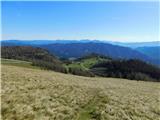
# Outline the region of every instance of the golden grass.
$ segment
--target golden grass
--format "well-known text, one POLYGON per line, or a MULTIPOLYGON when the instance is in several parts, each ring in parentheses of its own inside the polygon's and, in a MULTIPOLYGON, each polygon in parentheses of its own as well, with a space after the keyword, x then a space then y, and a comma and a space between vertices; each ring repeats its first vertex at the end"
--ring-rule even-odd
POLYGON ((160 117, 160 83, 154 82, 132 81, 123 79, 107 78, 93 78, 77 76, 59 73, 50 71, 46 71, 37 69, 26 68, 7 65, 2 65, 2 71, 1 75, 2 79, 2 92, 1 90, 2 98, 2 119, 5 120, 91 120, 89 119, 96 120, 158 120, 160 117))

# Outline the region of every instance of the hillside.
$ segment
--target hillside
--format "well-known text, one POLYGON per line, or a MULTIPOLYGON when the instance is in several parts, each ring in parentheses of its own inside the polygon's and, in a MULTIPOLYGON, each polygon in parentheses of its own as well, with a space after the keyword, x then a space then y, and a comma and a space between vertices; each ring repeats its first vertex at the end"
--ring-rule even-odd
POLYGON ((56 55, 60 57, 65 57, 67 58, 74 57, 76 58, 81 57, 88 54, 95 53, 110 56, 116 58, 130 58, 143 56, 141 57, 145 56, 131 49, 124 47, 122 47, 114 45, 102 43, 94 43, 90 42, 92 43, 80 43, 64 44, 52 44, 41 46, 42 47, 48 50, 56 55))
POLYGON ((31 61, 35 59, 36 61, 37 59, 40 60, 51 61, 57 63, 57 64, 61 62, 54 56, 55 55, 49 53, 47 50, 39 48, 28 46, 2 46, 1 49, 1 56, 4 58, 11 59, 9 58, 15 59, 19 59, 24 60, 31 61))
POLYGON ((133 49, 130 49, 133 47, 134 48, 142 46, 158 46, 158 42, 150 42, 132 43, 125 43, 115 42, 95 40, 29 40, 31 41, 23 40, 3 40, 1 43, 2 46, 31 46, 44 48, 48 50, 53 54, 54 54, 59 57, 68 58, 72 57, 76 58, 81 57, 88 54, 93 53, 101 54, 115 58, 121 58, 126 59, 135 58, 143 60, 147 62, 149 62, 156 65, 160 65, 159 60, 153 58, 147 55, 133 49))
POLYGON ((95 43, 92 42, 88 43, 80 43, 62 44, 53 44, 38 46, 45 49, 46 49, 52 53, 54 53, 56 56, 66 58, 78 58, 83 56, 86 55, 93 53, 100 54, 107 56, 109 56, 113 58, 132 59, 138 59, 143 60, 147 62, 149 62, 153 64, 158 64, 158 62, 139 52, 130 48, 114 45, 106 43, 95 43))
POLYGON ((88 120, 92 119, 97 120, 107 120, 105 119, 114 120, 132 119, 135 120, 139 119, 148 120, 158 120, 159 116, 159 108, 158 104, 160 102, 158 98, 159 94, 159 83, 155 82, 143 82, 131 81, 123 79, 105 78, 98 78, 100 77, 92 78, 69 75, 50 71, 46 71, 37 69, 26 68, 7 65, 2 65, 2 100, 1 98, 2 106, 2 119, 12 119, 25 120, 23 119, 32 120, 48 119, 63 120, 88 120))
POLYGON ((21 60, 30 62, 32 67, 36 66, 42 68, 40 69, 44 69, 51 70, 68 74, 69 74, 92 77, 98 76, 107 77, 111 77, 132 79, 148 81, 160 81, 160 69, 156 67, 139 60, 132 60, 118 59, 116 60, 106 56, 97 54, 95 53, 89 54, 85 56, 75 59, 76 60, 59 59, 55 56, 47 51, 41 48, 39 48, 28 46, 3 46, 1 50, 2 52, 1 57, 7 59, 12 59, 11 63, 16 64, 15 60, 21 60))
POLYGON ((52 54, 51 55, 48 51, 41 48, 39 48, 28 46, 2 46, 1 49, 1 57, 6 59, 10 59, 21 60, 31 62, 33 66, 38 66, 44 69, 48 69, 57 71, 61 72, 65 72, 66 71, 60 60, 52 54))
POLYGON ((151 58, 156 60, 160 62, 160 46, 154 47, 156 46, 152 47, 140 47, 136 48, 136 50, 150 57, 151 58))
POLYGON ((154 66, 146 63, 142 61, 138 60, 134 60, 130 59, 132 60, 114 60, 107 62, 106 61, 99 63, 96 64, 91 67, 91 72, 92 72, 97 75, 100 76, 108 77, 125 78, 132 80, 132 79, 150 81, 159 81, 160 83, 160 68, 154 66))
MULTIPOLYGON (((69 67, 65 65, 67 64, 62 63, 64 62, 62 61, 52 54, 51 54, 46 50, 41 48, 29 46, 2 46, 1 49, 2 52, 1 57, 5 59, 11 59, 11 62, 11 63, 15 63, 12 61, 19 60, 26 61, 30 62, 32 67, 35 66, 37 66, 41 68, 42 69, 51 70, 59 72, 72 74, 77 75, 83 76, 94 77, 94 74, 93 74, 87 70, 78 69, 72 68, 67 68, 69 67)), ((5 60, 4 61, 5 63, 5 60)))
POLYGON ((79 68, 83 70, 88 70, 94 65, 105 61, 109 61, 113 60, 109 57, 107 57, 102 55, 91 53, 93 54, 89 54, 80 58, 70 61, 72 62, 67 65, 69 67, 75 68, 79 68))

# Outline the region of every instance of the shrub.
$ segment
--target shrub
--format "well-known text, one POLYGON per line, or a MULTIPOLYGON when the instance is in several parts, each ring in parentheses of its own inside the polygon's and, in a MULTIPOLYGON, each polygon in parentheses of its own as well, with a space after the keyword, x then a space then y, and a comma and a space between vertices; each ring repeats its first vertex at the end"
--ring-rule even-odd
POLYGON ((70 67, 68 71, 70 73, 76 75, 85 76, 90 77, 94 77, 95 76, 92 72, 85 70, 81 70, 80 68, 76 68, 70 67))
POLYGON ((40 60, 34 60, 32 63, 33 66, 38 66, 44 69, 57 71, 58 72, 67 73, 67 72, 66 68, 58 64, 55 64, 51 62, 48 62, 40 60))

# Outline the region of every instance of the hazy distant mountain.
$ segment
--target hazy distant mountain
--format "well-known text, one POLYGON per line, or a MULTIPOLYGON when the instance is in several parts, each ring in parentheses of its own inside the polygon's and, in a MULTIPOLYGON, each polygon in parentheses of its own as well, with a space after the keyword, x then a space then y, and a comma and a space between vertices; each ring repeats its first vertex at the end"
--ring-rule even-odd
MULTIPOLYGON (((96 53, 106 55, 108 55, 115 58, 127 58, 125 59, 133 58, 137 58, 143 60, 148 61, 155 64, 160 64, 159 61, 159 59, 152 59, 154 58, 149 55, 151 53, 145 54, 146 53, 138 50, 129 49, 132 48, 136 48, 139 46, 159 46, 159 41, 151 42, 132 43, 111 42, 108 41, 92 40, 5 40, 1 41, 1 43, 2 46, 39 46, 45 48, 51 52, 52 52, 59 56, 60 57, 80 57, 84 55, 92 53, 96 53), (129 47, 131 48, 126 48, 129 47)), ((153 56, 158 56, 158 55, 155 51, 155 55, 153 56)))
POLYGON ((79 43, 61 44, 52 44, 39 46, 46 49, 52 53, 60 57, 67 58, 76 58, 81 57, 88 54, 95 53, 104 55, 113 57, 114 58, 135 59, 133 58, 139 59, 152 63, 157 64, 158 62, 139 52, 130 48, 124 47, 119 46, 106 43, 95 43, 89 42, 91 43, 79 43))
POLYGON ((58 43, 62 44, 73 43, 86 43, 91 42, 98 43, 102 41, 95 40, 91 41, 93 40, 89 40, 85 39, 87 40, 5 40, 1 41, 1 45, 4 46, 17 46, 30 45, 34 45, 32 46, 38 45, 42 45, 53 44, 58 43))
POLYGON ((118 45, 126 47, 134 48, 143 47, 147 47, 160 46, 160 41, 155 41, 151 42, 133 42, 129 43, 117 42, 108 42, 115 45, 118 45))
POLYGON ((127 47, 133 48, 142 47, 147 47, 160 46, 160 41, 146 42, 131 42, 129 43, 125 42, 127 43, 123 42, 115 42, 103 40, 92 40, 87 39, 83 40, 5 40, 1 41, 2 46, 6 46, 21 45, 41 45, 52 44, 59 43, 63 44, 72 43, 87 43, 91 42, 96 43, 110 43, 110 44, 122 46, 127 47))
POLYGON ((159 61, 160 63, 160 46, 156 46, 158 47, 142 47, 136 48, 136 50, 150 57, 151 58, 152 58, 159 61))

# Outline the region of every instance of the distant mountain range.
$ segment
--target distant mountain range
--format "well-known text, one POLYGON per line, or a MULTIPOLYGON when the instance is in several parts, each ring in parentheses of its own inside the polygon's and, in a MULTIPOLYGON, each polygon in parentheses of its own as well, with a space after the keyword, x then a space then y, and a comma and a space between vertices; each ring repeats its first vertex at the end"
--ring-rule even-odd
POLYGON ((47 49, 49 51, 60 57, 69 58, 78 58, 88 54, 94 53, 101 54, 107 56, 109 56, 116 59, 140 59, 154 64, 158 64, 158 61, 155 60, 142 53, 127 47, 124 47, 110 44, 106 43, 94 43, 90 42, 92 43, 77 43, 59 44, 58 43, 56 44, 42 45, 39 47, 47 49))
POLYGON ((2 46, 7 46, 12 45, 10 46, 17 45, 41 45, 52 44, 59 43, 63 44, 72 43, 91 43, 89 42, 96 43, 107 43, 111 44, 116 45, 127 47, 134 48, 143 47, 147 47, 160 46, 160 41, 144 42, 131 42, 129 43, 125 42, 127 43, 123 42, 117 42, 102 40, 91 40, 85 39, 87 40, 5 40, 1 41, 2 46))
POLYGON ((104 55, 113 57, 114 58, 139 58, 144 57, 146 56, 136 51, 126 47, 123 47, 106 43, 94 43, 90 42, 92 43, 74 43, 62 44, 56 43, 58 44, 41 45, 40 47, 44 48, 51 52, 60 57, 69 58, 73 57, 76 58, 81 57, 88 54, 95 53, 104 55))
POLYGON ((78 58, 88 54, 95 53, 104 55, 112 57, 116 59, 134 59, 132 58, 140 59, 147 62, 157 65, 160 65, 159 58, 159 49, 155 49, 155 47, 160 47, 159 41, 150 42, 124 43, 118 42, 114 42, 95 40, 50 40, 5 40, 1 41, 1 46, 32 46, 44 48, 48 50, 59 57, 68 58, 75 57, 73 58, 78 58), (151 46, 150 48, 146 48, 149 46, 151 46), (145 49, 150 49, 149 51, 145 49), (153 56, 157 56, 156 58, 153 56))
POLYGON ((140 47, 136 48, 136 50, 148 56, 153 59, 154 59, 160 62, 160 46, 156 46, 154 47, 140 47))
POLYGON ((53 44, 58 43, 62 44, 75 43, 86 43, 91 42, 98 43, 102 41, 95 40, 91 41, 92 40, 4 40, 2 41, 1 42, 2 46, 11 46, 15 45, 13 46, 20 45, 34 45, 32 46, 36 45, 40 45, 53 44))
POLYGON ((115 45, 118 45, 126 47, 135 48, 133 49, 140 47, 151 47, 155 46, 153 47, 158 46, 160 47, 160 41, 154 41, 152 42, 133 42, 129 43, 117 42, 107 42, 115 45))

